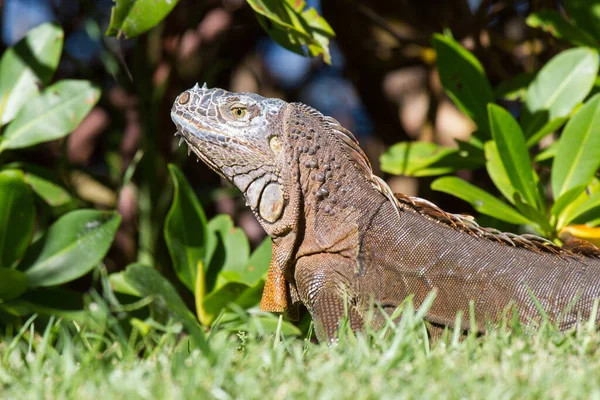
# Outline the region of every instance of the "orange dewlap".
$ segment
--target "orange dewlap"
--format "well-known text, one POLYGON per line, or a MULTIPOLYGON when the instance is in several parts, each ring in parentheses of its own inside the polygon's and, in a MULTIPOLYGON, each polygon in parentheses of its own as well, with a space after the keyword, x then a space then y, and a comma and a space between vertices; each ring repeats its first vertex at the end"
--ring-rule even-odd
POLYGON ((268 271, 267 277, 264 288, 260 304, 260 308, 262 311, 284 313, 288 308, 287 285, 283 271, 279 268, 271 266, 268 271))

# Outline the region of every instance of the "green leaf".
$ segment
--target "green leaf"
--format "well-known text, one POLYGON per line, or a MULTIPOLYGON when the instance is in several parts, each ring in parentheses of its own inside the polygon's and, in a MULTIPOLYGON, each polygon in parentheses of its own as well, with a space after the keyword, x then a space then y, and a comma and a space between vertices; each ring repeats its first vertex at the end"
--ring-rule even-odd
POLYGON ((421 170, 454 151, 454 149, 443 147, 431 142, 401 142, 393 145, 386 150, 380 157, 380 162, 382 171, 397 175, 413 176, 421 170))
POLYGON ((518 100, 522 101, 526 100, 527 88, 536 75, 533 73, 521 73, 518 74, 508 81, 502 82, 495 88, 494 92, 496 98, 502 98, 507 100, 514 101, 518 100))
POLYGON ((49 23, 45 23, 29 31, 26 36, 13 47, 5 51, 0 60, 0 126, 11 121, 26 102, 38 94, 39 90, 38 86, 46 85, 51 79, 58 65, 62 48, 64 34, 60 27, 49 23))
POLYGON ((29 290, 16 299, 5 303, 14 309, 20 310, 20 315, 25 316, 34 313, 62 318, 69 320, 75 320, 81 323, 90 323, 89 312, 83 309, 84 307, 83 294, 62 288, 37 288, 39 289, 29 290))
POLYGON ((246 236, 241 228, 235 228, 229 215, 219 215, 211 220, 208 224, 208 231, 218 234, 223 244, 222 253, 212 257, 221 261, 218 270, 217 287, 232 281, 245 283, 249 285, 253 283, 245 276, 245 271, 248 264, 250 250, 250 246, 246 236))
POLYGON ((193 339, 196 345, 207 355, 211 352, 202 328, 169 281, 164 278, 161 274, 152 268, 141 264, 134 264, 127 267, 125 274, 126 280, 143 296, 151 296, 154 300, 154 302, 158 302, 167 307, 183 324, 193 339))
POLYGON ((539 12, 530 14, 526 21, 527 25, 533 28, 538 28, 553 35, 554 37, 568 41, 576 45, 585 46, 598 47, 598 42, 593 37, 586 32, 567 22, 559 12, 555 10, 543 10, 539 12))
POLYGON ((558 150, 559 141, 556 141, 553 143, 548 147, 543 150, 534 157, 533 161, 537 163, 541 163, 545 161, 547 161, 555 157, 556 154, 558 150))
POLYGON ((596 184, 596 191, 589 192, 585 191, 576 199, 570 204, 566 206, 558 221, 557 226, 563 227, 587 213, 597 208, 600 208, 600 190, 598 190, 596 184))
POLYGON ((259 279, 255 285, 249 287, 236 298, 235 303, 238 306, 244 309, 247 309, 258 306, 261 300, 263 291, 264 289, 265 279, 259 279))
POLYGON ((116 4, 112 7, 110 23, 105 35, 112 35, 120 38, 124 36, 126 39, 138 36, 152 28, 162 21, 172 10, 178 2, 178 0, 115 0, 116 4))
POLYGON ((0 268, 0 304, 3 301, 15 299, 24 293, 28 287, 28 278, 24 273, 18 270, 6 268, 0 268))
POLYGON ((559 117, 551 120, 545 123, 539 130, 534 133, 527 139, 526 144, 529 147, 531 147, 538 143, 540 140, 549 134, 553 133, 559 130, 569 118, 568 116, 566 117, 559 117))
POLYGON ((554 159, 551 175, 552 190, 554 198, 558 198, 573 187, 589 184, 600 167, 600 94, 597 94, 582 107, 575 114, 568 122, 560 138, 557 153, 554 159))
POLYGON ((203 302, 202 308, 204 313, 205 325, 210 326, 214 321, 216 317, 229 308, 246 309, 258 306, 261 299, 265 281, 259 278, 255 285, 250 286, 244 283, 238 282, 228 282, 206 296, 203 302))
POLYGON ((435 34, 432 41, 437 54, 440 79, 445 90, 448 95, 458 107, 476 123, 481 139, 489 138, 489 126, 486 105, 494 102, 494 94, 483 68, 477 59, 457 42, 450 38, 439 34, 435 34))
POLYGON ((535 208, 542 209, 542 200, 537 189, 538 178, 533 169, 523 133, 519 125, 509 112, 499 106, 490 103, 488 107, 491 131, 503 166, 514 190, 523 197, 526 203, 535 208))
MULTIPOLYGON (((599 218, 592 220, 586 223, 588 224, 585 224, 591 227, 598 227, 600 224, 600 218, 599 218)), ((599 216, 600 214, 600 208, 599 210, 599 216)))
POLYGON ((0 172, 0 268, 9 268, 18 260, 22 257, 31 239, 33 233, 35 212, 31 190, 24 181, 23 172, 16 170, 0 172))
POLYGON ((564 218, 561 218, 563 213, 585 190, 587 185, 580 185, 571 188, 565 192, 560 195, 555 201, 551 209, 551 214, 553 219, 562 223, 559 226, 557 223, 557 230, 561 230, 565 223, 564 218))
POLYGON ((13 162, 2 167, 6 170, 12 169, 13 170, 18 169, 23 170, 25 181, 40 198, 52 207, 60 207, 73 201, 72 197, 67 190, 60 186, 56 181, 58 181, 57 174, 46 168, 33 164, 18 162, 13 162))
POLYGON ((514 209, 491 194, 457 177, 443 177, 435 180, 431 185, 432 189, 450 194, 459 198, 471 204, 475 210, 479 212, 512 224, 528 224, 531 222, 514 209))
POLYGON ((193 292, 196 279, 196 269, 198 261, 204 261, 206 256, 207 226, 205 214, 197 198, 182 172, 175 165, 169 164, 169 170, 174 183, 174 197, 165 221, 164 232, 165 239, 173 264, 174 269, 179 279, 193 292))
POLYGON ((287 49, 301 55, 306 55, 306 49, 312 57, 322 54, 325 62, 331 65, 331 57, 329 49, 330 39, 334 37, 335 33, 325 19, 320 16, 314 8, 307 6, 305 0, 246 0, 257 14, 259 22, 272 39, 287 49))
POLYGON ((592 88, 598 71, 599 61, 597 52, 588 48, 574 48, 562 52, 554 57, 543 67, 529 86, 522 114, 522 124, 527 138, 531 137, 534 133, 541 129, 547 122, 562 117, 567 117, 576 105, 583 101, 592 88))
POLYGON ((537 230, 539 234, 547 238, 554 237, 554 231, 551 226, 550 222, 545 214, 546 210, 542 210, 538 209, 523 201, 522 197, 519 193, 515 193, 514 198, 514 202, 515 206, 519 212, 527 218, 533 223, 533 227, 537 230))
POLYGON ((596 40, 600 41, 600 6, 598 2, 594 0, 565 0, 563 4, 570 18, 577 27, 589 34, 593 36, 596 40))
POLYGON ((53 286, 68 282, 84 275, 97 265, 104 257, 111 245, 121 220, 120 216, 113 212, 106 212, 91 210, 77 210, 64 215, 51 225, 47 232, 29 248, 23 260, 19 266, 29 277, 30 286, 53 286))
POLYGON ((25 171, 25 181, 42 200, 52 207, 58 207, 70 203, 73 199, 67 190, 48 179, 30 172, 25 171))
POLYGON ((254 251, 251 255, 249 259, 246 267, 242 274, 242 278, 244 282, 248 282, 250 286, 256 285, 260 280, 265 278, 271 261, 272 253, 272 244, 271 240, 268 236, 254 251))
POLYGON ((455 150, 448 147, 441 147, 434 143, 426 142, 401 142, 393 145, 384 152, 379 159, 381 166, 381 170, 390 174, 399 175, 413 176, 420 171, 426 168, 434 162, 453 152, 455 150))
POLYGON ((380 157, 381 169, 385 172, 397 175, 414 176, 420 177, 425 176, 432 176, 450 173, 460 169, 472 169, 476 168, 482 164, 484 160, 481 156, 481 151, 463 142, 460 144, 465 148, 457 149, 440 146, 436 144, 428 142, 401 142, 393 145, 386 150, 380 157))
POLYGON ((514 204, 514 196, 515 190, 510 181, 510 179, 503 164, 495 142, 491 140, 484 144, 484 151, 486 159, 486 168, 490 177, 497 188, 508 201, 514 204))
POLYGON ((119 272, 111 273, 108 277, 112 290, 119 293, 131 295, 131 296, 142 297, 141 293, 134 288, 127 280, 125 276, 125 271, 121 271, 119 272))
POLYGON ((210 293, 204 298, 203 305, 206 320, 205 324, 209 326, 211 325, 222 310, 226 308, 229 304, 234 302, 241 294, 249 288, 247 284, 239 282, 227 282, 214 291, 210 293))
POLYGON ((7 127, 3 139, 0 143, 0 151, 7 149, 14 149, 28 147, 40 143, 61 138, 74 130, 97 102, 100 95, 100 90, 87 81, 77 80, 62 80, 46 89, 40 96, 27 103, 21 110, 15 119, 7 127))

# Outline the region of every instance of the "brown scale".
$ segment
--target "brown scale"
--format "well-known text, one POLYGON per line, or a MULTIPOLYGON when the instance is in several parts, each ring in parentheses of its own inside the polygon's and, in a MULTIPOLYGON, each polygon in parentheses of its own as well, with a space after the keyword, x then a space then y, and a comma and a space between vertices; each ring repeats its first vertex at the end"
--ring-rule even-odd
MULTIPOLYGON (((296 118, 291 122, 290 138, 297 143, 294 147, 296 152, 296 158, 301 166, 310 171, 308 180, 305 185, 305 192, 310 194, 307 199, 306 204, 308 207, 314 205, 316 210, 323 215, 334 215, 337 201, 337 196, 330 198, 331 192, 336 190, 337 186, 331 185, 331 181, 333 177, 331 162, 335 160, 335 157, 330 156, 325 159, 321 157, 319 151, 321 146, 317 143, 318 137, 314 128, 307 128, 306 123, 300 119, 307 117, 296 112, 296 118)), ((336 166, 339 170, 339 165, 337 162, 336 166)))

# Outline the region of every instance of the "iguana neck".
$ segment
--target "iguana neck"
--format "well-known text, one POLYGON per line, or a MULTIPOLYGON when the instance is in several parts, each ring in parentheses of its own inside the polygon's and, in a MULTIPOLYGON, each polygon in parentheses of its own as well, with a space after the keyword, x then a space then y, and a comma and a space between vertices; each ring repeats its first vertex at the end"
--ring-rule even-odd
POLYGON ((365 168, 363 161, 367 159, 356 145, 360 153, 355 158, 347 151, 356 140, 342 129, 335 120, 323 116, 309 107, 302 105, 295 106, 286 125, 289 143, 288 148, 291 154, 290 163, 293 178, 297 182, 303 208, 296 227, 303 232, 303 239, 295 258, 310 254, 333 252, 338 253, 347 253, 349 257, 355 257, 358 251, 360 239, 359 220, 377 209, 377 202, 387 201, 386 197, 373 188, 373 182, 364 174, 365 168), (369 197, 369 192, 373 200, 365 204, 365 199, 369 197))

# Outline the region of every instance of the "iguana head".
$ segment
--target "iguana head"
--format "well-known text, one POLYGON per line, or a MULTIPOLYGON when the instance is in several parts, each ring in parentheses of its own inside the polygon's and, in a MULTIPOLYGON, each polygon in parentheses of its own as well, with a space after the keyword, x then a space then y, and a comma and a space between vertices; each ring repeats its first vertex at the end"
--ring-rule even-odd
POLYGON ((290 104, 278 99, 268 99, 252 93, 233 93, 220 89, 210 89, 197 85, 178 96, 172 108, 171 116, 178 130, 177 134, 181 135, 193 152, 208 165, 242 191, 248 203, 264 226, 275 224, 280 220, 284 212, 288 196, 284 187, 282 167, 283 163, 282 144, 283 121, 286 107, 290 104))

